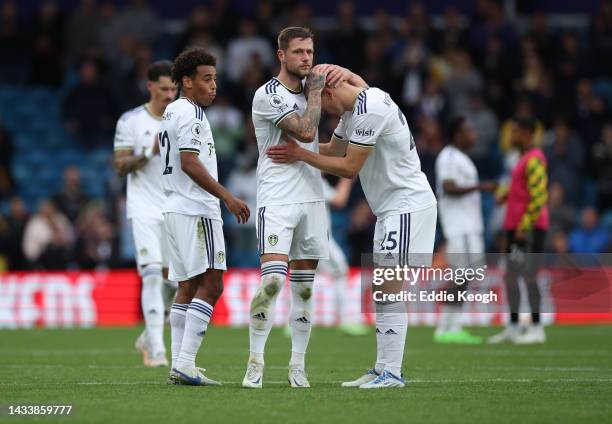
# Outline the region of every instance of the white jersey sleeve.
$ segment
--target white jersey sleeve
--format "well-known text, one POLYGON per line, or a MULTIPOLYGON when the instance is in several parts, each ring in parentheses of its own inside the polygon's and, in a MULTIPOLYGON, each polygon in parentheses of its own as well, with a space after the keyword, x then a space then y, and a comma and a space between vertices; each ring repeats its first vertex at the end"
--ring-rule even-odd
POLYGON ((208 148, 208 143, 212 142, 211 137, 206 137, 212 134, 211 133, 208 122, 203 119, 203 111, 200 107, 192 114, 187 113, 179 114, 177 117, 177 145, 179 152, 193 152, 199 154, 202 148, 208 148))
POLYGON ((442 182, 449 180, 453 181, 459 185, 460 172, 459 171, 460 164, 458 160, 458 156, 447 152, 448 153, 443 155, 441 154, 438 156, 438 160, 436 160, 436 176, 438 184, 438 190, 442 190, 442 182))
POLYGON ((282 90, 274 90, 274 92, 268 88, 264 91, 255 96, 253 104, 253 114, 260 118, 271 122, 277 126, 286 116, 297 111, 290 105, 290 99, 283 95, 282 90))
POLYGON ((123 114, 117 122, 114 140, 114 150, 134 150, 135 146, 135 138, 131 127, 128 122, 131 115, 132 117, 134 112, 130 111, 123 114))
MULTIPOLYGON (((127 174, 127 202, 126 206, 128 219, 144 217, 162 219, 162 206, 165 198, 162 187, 161 176, 159 169, 160 157, 156 155, 140 168, 127 174)), ((144 151, 152 146, 161 124, 159 118, 152 115, 144 104, 123 114, 117 123, 114 140, 114 151, 129 151, 136 156, 142 155, 144 151)))
POLYGON ((367 111, 365 92, 363 92, 357 97, 356 113, 353 118, 353 123, 351 133, 347 134, 349 138, 349 143, 362 147, 372 147, 376 145, 377 140, 385 126, 386 122, 386 116, 377 110, 367 111))

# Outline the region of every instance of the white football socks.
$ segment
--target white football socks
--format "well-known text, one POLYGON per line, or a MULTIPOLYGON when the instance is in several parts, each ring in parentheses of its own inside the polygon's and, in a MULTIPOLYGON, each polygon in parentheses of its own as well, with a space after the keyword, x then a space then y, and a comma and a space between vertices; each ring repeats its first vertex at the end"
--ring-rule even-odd
POLYGON ((195 359, 205 334, 213 312, 213 306, 201 299, 194 298, 188 308, 186 313, 185 326, 180 352, 176 364, 176 368, 184 368, 195 367, 195 359))
POLYGON ((250 354, 249 361, 252 361, 263 364, 265 345, 273 324, 277 298, 280 291, 285 283, 288 267, 287 263, 280 261, 269 261, 261 265, 261 285, 251 301, 250 308, 249 340, 250 344, 250 354))
POLYGON ((162 286, 163 278, 161 265, 155 264, 151 264, 143 267, 141 271, 142 280, 141 301, 142 310, 144 317, 147 337, 151 347, 151 353, 155 356, 165 354, 165 349, 163 337, 164 323, 164 306, 162 292, 162 286))
POLYGON ((189 304, 179 304, 175 303, 172 306, 169 318, 171 329, 171 342, 172 364, 172 368, 174 368, 179 355, 184 333, 186 314, 189 304))
POLYGON ((442 304, 440 309, 440 313, 436 330, 436 334, 442 334, 448 332, 459 332, 462 328, 462 305, 452 304, 442 304))
POLYGON ((290 283, 292 298, 290 317, 290 321, 292 345, 292 353, 290 361, 290 366, 299 366, 304 367, 305 363, 305 356, 308 344, 312 326, 312 294, 315 274, 315 270, 292 270, 290 276, 290 283))
POLYGON ((162 286, 162 294, 164 305, 164 312, 169 315, 171 307, 175 300, 176 294, 178 287, 178 283, 165 279, 164 278, 162 286))
MULTIPOLYGON (((377 356, 377 368, 379 367, 384 360, 384 369, 392 373, 397 376, 401 376, 404 350, 408 320, 405 304, 401 302, 377 305, 376 327, 377 329, 377 352, 381 352, 383 357, 380 364, 377 356)), ((380 369, 375 370, 380 373, 380 369)))

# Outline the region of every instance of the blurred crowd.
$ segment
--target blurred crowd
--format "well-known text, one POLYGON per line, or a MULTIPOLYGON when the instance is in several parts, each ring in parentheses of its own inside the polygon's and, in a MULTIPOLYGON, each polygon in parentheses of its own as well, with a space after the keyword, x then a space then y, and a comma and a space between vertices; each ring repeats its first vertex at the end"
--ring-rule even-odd
MULTIPOLYGON (((279 29, 291 25, 307 26, 315 30, 316 61, 340 64, 361 75, 371 85, 388 91, 407 115, 425 172, 434 188, 434 158, 446 143, 445 128, 449 118, 462 113, 476 128, 477 142, 470 152, 482 178, 504 182, 517 158, 509 143, 510 116, 531 116, 537 119, 536 143, 544 149, 549 165, 551 224, 547 249, 551 252, 612 252, 612 1, 602 0, 599 11, 582 26, 565 27, 551 23, 549 15, 539 12, 508 18, 500 1, 476 0, 474 15, 466 16, 450 5, 435 22, 426 10, 426 2, 406 2, 405 14, 392 16, 381 8, 370 16, 357 16, 355 1, 338 0, 336 15, 328 19, 313 16, 307 2, 259 0, 249 15, 239 13, 230 0, 213 0, 188 12, 180 28, 166 24, 146 0, 132 0, 120 8, 110 1, 81 0, 75 10, 62 11, 53 0, 42 1, 35 16, 22 16, 17 1, 7 0, 0 7, 0 78, 3 83, 57 88, 65 128, 84 150, 107 147, 110 155, 115 122, 121 113, 146 101, 146 67, 153 59, 171 58, 190 45, 206 46, 218 59, 219 82, 217 101, 206 110, 216 143, 221 180, 254 207, 257 149, 250 116, 253 93, 278 71, 274 40, 279 29)), ((34 210, 28 212, 10 171, 14 135, 2 130, 0 121, 0 195, 7 199, 5 216, 0 219, 0 247, 10 268, 85 268, 95 266, 119 266, 129 259, 129 233, 122 215, 123 193, 120 179, 109 180, 107 197, 90 199, 80 181, 78 166, 65 169, 62 190, 42 200, 34 210)), ((359 264, 360 253, 370 251, 374 220, 358 184, 354 185, 348 207, 334 211, 334 233, 349 254, 351 264, 359 264)), ((257 266, 254 222, 244 230, 227 219, 229 261, 233 266, 257 266)), ((501 210, 489 195, 484 198, 488 251, 500 251, 501 210)), ((337 122, 324 118, 320 130, 320 140, 327 141, 337 122)))

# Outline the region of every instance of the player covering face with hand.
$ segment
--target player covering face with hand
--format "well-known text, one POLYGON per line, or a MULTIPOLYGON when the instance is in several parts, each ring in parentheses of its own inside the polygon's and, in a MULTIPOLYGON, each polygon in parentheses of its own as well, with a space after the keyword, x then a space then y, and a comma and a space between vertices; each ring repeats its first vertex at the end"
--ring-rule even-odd
POLYGON ((315 273, 319 260, 328 258, 327 220, 321 173, 316 169, 303 163, 283 164, 274 163, 265 154, 266 150, 281 143, 281 134, 286 134, 311 153, 319 150, 317 130, 321 114, 321 93, 325 85, 325 74, 337 79, 355 77, 347 70, 333 66, 320 67, 317 72, 312 72, 314 50, 312 33, 307 28, 289 27, 281 31, 278 38, 278 58, 281 64, 280 73, 258 89, 253 100, 252 116, 260 155, 257 168, 257 232, 261 265, 261 286, 253 296, 250 306, 250 354, 242 386, 249 388, 262 388, 265 345, 274 321, 276 301, 290 268, 291 309, 290 318, 292 345, 288 377, 291 387, 302 388, 310 386, 305 369, 305 359, 312 323, 312 295, 315 273))
MULTIPOLYGON (((435 197, 421 169, 413 138, 403 113, 387 93, 377 88, 359 88, 342 81, 337 87, 325 87, 321 95, 323 111, 342 118, 324 155, 304 149, 293 140, 285 138, 284 143, 267 149, 267 156, 276 163, 292 163, 300 161, 332 174, 347 178, 354 178, 358 173, 367 200, 377 219, 373 247, 375 265, 431 266, 437 215, 435 197), (381 260, 393 256, 393 263, 381 260)), ((343 387, 378 388, 403 387, 402 364, 407 325, 405 305, 399 302, 382 301, 376 303, 377 360, 374 367, 355 381, 343 383, 343 387)), ((316 66, 312 72, 321 72, 316 66)), ((398 282, 391 282, 395 288, 398 282)))

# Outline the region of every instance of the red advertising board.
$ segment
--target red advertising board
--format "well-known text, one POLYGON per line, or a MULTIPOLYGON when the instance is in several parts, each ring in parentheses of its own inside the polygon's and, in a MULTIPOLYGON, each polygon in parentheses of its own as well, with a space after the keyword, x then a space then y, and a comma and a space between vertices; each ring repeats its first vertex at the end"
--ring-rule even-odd
MULTIPOLYGON (((0 328, 57 327, 128 326, 141 323, 140 302, 140 278, 134 270, 116 270, 105 272, 51 272, 37 273, 23 272, 0 274, 0 328)), ((546 314, 545 321, 549 322, 578 324, 595 323, 612 323, 612 310, 606 306, 610 304, 610 287, 607 281, 612 280, 612 267, 590 272, 583 272, 572 279, 565 278, 563 285, 557 285, 549 290, 555 312, 546 314), (598 302, 597 308, 578 310, 567 307, 568 299, 575 299, 572 291, 576 287, 587 288, 582 291, 580 300, 587 306, 598 302)), ((340 292, 329 277, 323 274, 317 275, 314 294, 314 324, 323 326, 336 325, 339 320, 337 304, 338 296, 343 296, 345 316, 352 322, 369 323, 373 321, 371 314, 361 313, 364 297, 361 288, 361 277, 359 269, 351 269, 346 285, 340 292)), ((248 326, 249 316, 248 312, 249 302, 259 284, 259 269, 232 269, 225 274, 225 290, 222 298, 215 307, 213 321, 216 325, 248 326)), ((467 324, 478 325, 500 324, 505 316, 505 301, 502 272, 489 268, 487 289, 499 293, 499 302, 485 313, 476 306, 468 308, 467 324)), ((436 323, 437 305, 432 303, 411 312, 409 322, 413 325, 430 325, 436 323)), ((283 325, 286 321, 289 308, 289 290, 282 290, 277 304, 276 325, 283 325)), ((546 277, 555 279, 555 272, 549 272, 546 277)))

